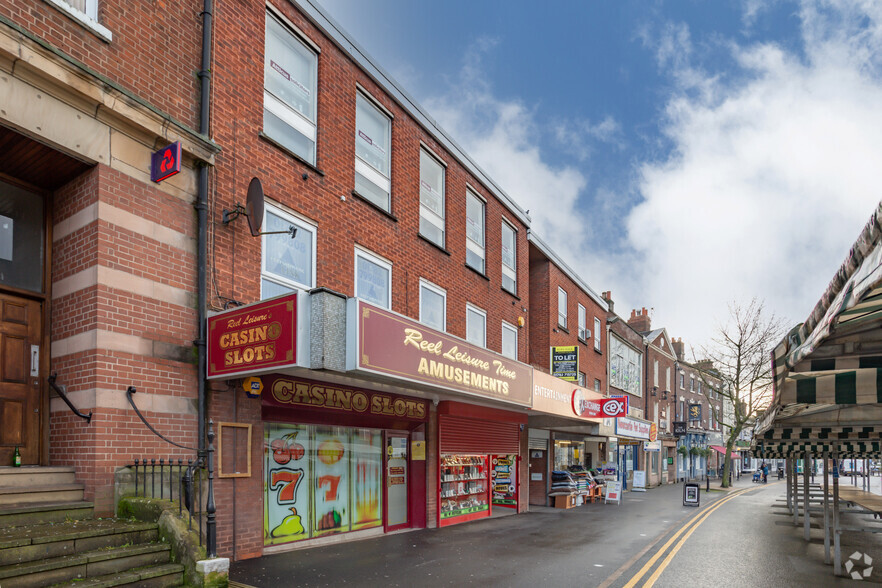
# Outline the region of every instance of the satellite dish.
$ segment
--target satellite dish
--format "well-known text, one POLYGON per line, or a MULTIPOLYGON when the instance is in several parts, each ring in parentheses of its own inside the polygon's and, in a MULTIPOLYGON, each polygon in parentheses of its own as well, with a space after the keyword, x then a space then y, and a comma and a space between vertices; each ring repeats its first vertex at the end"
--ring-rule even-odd
POLYGON ((247 193, 245 209, 248 220, 248 223, 252 236, 259 236, 261 231, 264 214, 264 194, 260 180, 255 176, 250 182, 247 193))

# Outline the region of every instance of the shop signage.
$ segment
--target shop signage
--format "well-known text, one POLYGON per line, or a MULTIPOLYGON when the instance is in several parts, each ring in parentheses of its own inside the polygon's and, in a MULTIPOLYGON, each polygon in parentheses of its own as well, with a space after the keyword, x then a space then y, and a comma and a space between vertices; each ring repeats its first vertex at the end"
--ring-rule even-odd
POLYGON ((244 390, 249 398, 259 398, 263 390, 263 383, 259 377, 249 377, 244 379, 242 385, 244 390))
POLYGON ((297 354, 297 293, 212 315, 208 319, 207 378, 229 378, 268 372, 295 365, 297 354))
POLYGON ((658 433, 658 428, 656 424, 652 423, 650 427, 650 435, 649 440, 653 442, 656 441, 658 433))
POLYGON ((654 441, 644 441, 643 446, 644 451, 661 451, 661 440, 656 440, 654 441))
POLYGON ((578 346, 551 346, 551 366, 552 376, 568 381, 578 381, 578 346))
POLYGON ((603 398, 601 397, 594 400, 586 401, 584 409, 582 413, 583 417, 596 419, 607 418, 616 418, 626 416, 628 411, 628 402, 627 398, 603 398))
POLYGON ((579 387, 543 372, 536 370, 533 374, 532 382, 533 386, 532 403, 532 411, 573 418, 577 417, 594 422, 601 421, 597 416, 589 417, 589 413, 598 414, 597 402, 604 398, 597 392, 579 387))
POLYGON ((702 404, 690 404, 688 408, 689 412, 689 420, 701 420, 702 416, 702 404))
POLYGON ((633 473, 633 484, 631 489, 632 491, 645 492, 646 490, 646 478, 645 471, 641 470, 635 470, 633 473))
POLYGON ((630 417, 621 417, 616 420, 616 435, 640 439, 649 440, 650 434, 650 427, 651 423, 630 417))
POLYGON ((673 465, 674 461, 673 457, 668 457, 667 460, 667 465, 673 465))
POLYGON ((353 298, 350 302, 350 324, 355 327, 348 337, 347 369, 366 371, 398 379, 427 384, 435 387, 527 406, 531 406, 532 392, 532 368, 526 365, 427 327, 415 321, 353 298))
POLYGON ((615 502, 620 505, 621 503, 621 481, 608 481, 605 485, 605 490, 604 503, 611 502, 615 502))
MULTIPOLYGON (((264 396, 264 402, 268 405, 326 409, 343 412, 367 414, 411 420, 424 421, 428 414, 428 403, 424 400, 334 385, 329 383, 313 381, 274 375, 264 377, 263 381, 267 392, 264 396)), ((406 437, 392 439, 389 449, 400 450, 401 456, 406 456, 406 437)))
POLYGON ((673 432, 675 436, 683 436, 687 434, 687 423, 684 421, 673 421, 673 432))
POLYGON ((182 149, 180 140, 173 143, 155 152, 151 156, 151 181, 155 182, 159 182, 180 172, 181 168, 181 159, 182 149))

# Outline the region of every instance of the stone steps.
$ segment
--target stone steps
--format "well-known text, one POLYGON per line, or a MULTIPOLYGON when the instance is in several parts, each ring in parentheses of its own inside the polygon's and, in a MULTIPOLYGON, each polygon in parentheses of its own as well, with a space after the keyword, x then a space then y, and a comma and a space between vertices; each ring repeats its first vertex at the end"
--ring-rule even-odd
POLYGON ((84 485, 75 483, 65 484, 41 485, 38 490, 25 487, 0 487, 0 507, 7 505, 14 506, 21 506, 29 504, 36 504, 50 502, 83 502, 84 485))

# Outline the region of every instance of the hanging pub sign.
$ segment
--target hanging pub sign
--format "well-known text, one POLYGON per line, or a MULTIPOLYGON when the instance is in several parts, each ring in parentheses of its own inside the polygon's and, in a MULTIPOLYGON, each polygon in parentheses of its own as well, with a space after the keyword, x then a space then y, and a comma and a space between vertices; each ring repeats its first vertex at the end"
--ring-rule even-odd
POLYGON ((578 381, 579 376, 578 367, 578 346, 551 346, 551 370, 553 376, 564 380, 573 382, 578 381))
POLYGON ((231 378, 262 374, 297 365, 298 307, 298 294, 294 293, 211 315, 208 319, 207 364, 207 378, 231 378))
POLYGON ((690 404, 688 408, 689 420, 701 420, 702 416, 702 404, 690 404))
POLYGON ((413 320, 357 299, 350 299, 347 326, 347 369, 372 373, 400 381, 421 383, 447 391, 455 391, 469 395, 493 399, 529 407, 532 400, 532 367, 474 345, 452 336, 429 328, 413 320))
POLYGON ((684 421, 673 421, 673 432, 675 436, 683 436, 687 434, 687 423, 684 421))

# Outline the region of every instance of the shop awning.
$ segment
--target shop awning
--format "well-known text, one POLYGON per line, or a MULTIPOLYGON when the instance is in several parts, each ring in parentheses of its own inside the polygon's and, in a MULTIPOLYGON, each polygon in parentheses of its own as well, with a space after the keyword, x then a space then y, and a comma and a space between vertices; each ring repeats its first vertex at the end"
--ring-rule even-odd
MULTIPOLYGON (((725 447, 721 446, 712 445, 710 447, 719 453, 725 455, 726 451, 725 447)), ((731 458, 735 459, 739 459, 741 456, 737 454, 734 450, 730 456, 731 458)))

